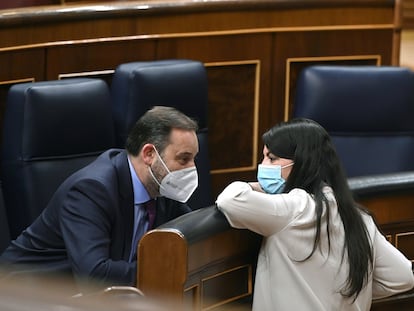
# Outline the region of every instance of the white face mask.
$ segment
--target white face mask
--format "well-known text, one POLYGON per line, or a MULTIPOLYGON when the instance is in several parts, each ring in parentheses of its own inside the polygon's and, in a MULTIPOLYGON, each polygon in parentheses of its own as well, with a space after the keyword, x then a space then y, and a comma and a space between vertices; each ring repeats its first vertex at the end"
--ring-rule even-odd
POLYGON ((154 149, 163 166, 167 170, 168 174, 164 177, 160 183, 154 175, 152 171, 151 167, 149 167, 149 171, 154 180, 160 187, 160 195, 180 202, 185 203, 190 197, 198 186, 198 177, 197 170, 195 166, 174 171, 171 172, 163 161, 155 147, 154 149))

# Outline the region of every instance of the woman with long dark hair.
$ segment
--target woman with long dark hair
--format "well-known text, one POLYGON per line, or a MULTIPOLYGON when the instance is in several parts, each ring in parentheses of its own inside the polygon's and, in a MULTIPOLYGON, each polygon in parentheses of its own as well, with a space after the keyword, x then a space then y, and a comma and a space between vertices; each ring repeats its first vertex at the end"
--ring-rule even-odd
POLYGON ((233 227, 249 229, 264 236, 259 256, 256 274, 253 309, 258 311, 279 310, 370 310, 371 299, 385 297, 411 289, 414 285, 414 280, 410 261, 383 237, 369 213, 357 205, 348 186, 346 177, 328 133, 316 122, 306 119, 295 119, 276 125, 263 135, 263 161, 258 167, 258 181, 251 183, 237 181, 230 184, 217 198, 217 205, 233 227))

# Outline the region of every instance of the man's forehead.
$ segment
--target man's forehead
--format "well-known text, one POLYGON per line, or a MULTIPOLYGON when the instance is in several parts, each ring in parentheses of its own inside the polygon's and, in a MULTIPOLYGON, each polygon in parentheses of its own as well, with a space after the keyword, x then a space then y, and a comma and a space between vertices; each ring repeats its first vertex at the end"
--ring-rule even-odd
POLYGON ((172 131, 169 140, 169 144, 165 147, 172 152, 177 156, 186 156, 193 155, 198 153, 198 142, 197 137, 194 131, 182 130, 178 130, 176 131, 172 131))

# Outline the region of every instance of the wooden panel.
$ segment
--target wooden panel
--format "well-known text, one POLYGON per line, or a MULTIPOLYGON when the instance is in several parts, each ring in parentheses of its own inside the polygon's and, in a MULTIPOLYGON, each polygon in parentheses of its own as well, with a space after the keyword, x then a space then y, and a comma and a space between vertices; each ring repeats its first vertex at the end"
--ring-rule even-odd
POLYGON ((183 310, 196 310, 199 308, 200 304, 200 288, 199 284, 197 284, 189 288, 184 289, 183 306, 183 310))
POLYGON ((402 0, 402 17, 403 29, 414 29, 414 0, 402 0))
POLYGON ((398 249, 405 254, 408 258, 414 262, 414 231, 410 231, 412 232, 408 232, 400 233, 396 234, 396 238, 395 244, 398 249))
POLYGON ((37 81, 44 80, 45 76, 44 72, 45 62, 45 49, 38 48, 40 49, 28 49, 12 51, 7 51, 1 52, 0 56, 0 82, 11 81, 15 80, 28 79, 33 79, 37 81))
POLYGON ((110 70, 114 70, 118 65, 123 63, 141 60, 142 61, 154 59, 155 51, 155 44, 153 40, 129 40, 127 41, 122 40, 114 42, 96 42, 89 44, 71 44, 52 47, 48 48, 47 61, 47 73, 46 80, 58 79, 61 74, 66 74, 70 73, 72 77, 85 75, 90 72, 110 70))
POLYGON ((379 225, 390 224, 396 224, 404 222, 414 221, 414 208, 406 208, 409 207, 414 206, 414 195, 411 193, 394 193, 389 195, 377 195, 377 196, 360 200, 360 203, 365 206, 371 211, 373 212, 379 225))
POLYGON ((153 35, 206 32, 211 31, 244 30, 263 29, 286 27, 308 27, 340 25, 366 25, 370 27, 390 25, 394 23, 393 1, 359 1, 350 4, 344 1, 295 1, 291 3, 284 1, 252 1, 246 0, 237 2, 225 0, 219 1, 205 1, 201 2, 187 1, 172 2, 165 0, 156 2, 146 1, 132 1, 100 7, 91 7, 87 5, 67 6, 63 10, 58 7, 44 7, 40 10, 17 9, 13 14, 6 15, 0 20, 0 24, 7 24, 7 30, 0 26, 0 46, 12 46, 56 41, 77 40, 115 36, 142 35, 153 35), (26 28, 26 22, 31 26, 26 28))
POLYGON ((411 260, 414 261, 414 208, 410 208, 414 206, 414 195, 408 191, 394 191, 389 193, 379 194, 374 195, 360 199, 359 202, 361 204, 372 212, 381 230, 391 243, 393 244, 411 260))
MULTIPOLYGON (((243 253, 248 254, 251 250, 251 248, 257 245, 257 236, 245 230, 231 230, 209 237, 209 239, 204 240, 199 243, 195 243, 189 246, 188 252, 189 258, 187 270, 191 273, 198 273, 201 266, 204 270, 208 264, 212 262, 219 262, 225 258, 228 258, 235 254, 239 254, 243 253)), ((213 270, 208 274, 213 274, 217 272, 213 270)))
POLYGON ((29 50, 7 51, 0 54, 0 145, 1 141, 4 115, 8 90, 13 84, 27 82, 39 81, 44 80, 45 74, 44 75, 45 59, 45 53, 44 49, 27 49, 29 50))
POLYGON ((201 306, 203 310, 205 310, 220 306, 229 302, 252 294, 252 269, 251 265, 246 265, 238 267, 227 270, 215 275, 205 278, 201 281, 202 285, 202 291, 201 295, 202 301, 201 306), (224 287, 223 284, 227 284, 224 287))
POLYGON ((197 301, 199 307, 195 309, 206 310, 218 307, 222 307, 233 301, 252 294, 253 279, 258 249, 260 245, 260 237, 246 230, 231 229, 222 233, 211 236, 189 246, 188 253, 188 276, 185 287, 190 288, 196 285, 199 289, 197 301))
POLYGON ((60 0, 2 0, 0 3, 0 10, 4 9, 17 8, 22 7, 39 6, 44 5, 61 4, 60 0))
POLYGON ((414 221, 406 220, 408 221, 402 221, 398 223, 383 224, 379 226, 382 232, 386 237, 389 241, 391 243, 396 247, 403 253, 404 253, 407 258, 414 262, 414 251, 413 247, 414 243, 414 221))
POLYGON ((259 60, 245 63, 224 63, 208 66, 209 98, 209 114, 208 125, 210 133, 214 133, 214 135, 210 135, 209 145, 213 147, 210 151, 211 167, 213 175, 224 171, 245 170, 255 170, 257 162, 258 104, 256 97, 259 90, 255 88, 258 83, 260 68, 259 60), (236 158, 233 152, 222 152, 220 157, 215 156, 222 150, 244 151, 238 153, 236 158), (225 129, 223 132, 223 125, 225 129))

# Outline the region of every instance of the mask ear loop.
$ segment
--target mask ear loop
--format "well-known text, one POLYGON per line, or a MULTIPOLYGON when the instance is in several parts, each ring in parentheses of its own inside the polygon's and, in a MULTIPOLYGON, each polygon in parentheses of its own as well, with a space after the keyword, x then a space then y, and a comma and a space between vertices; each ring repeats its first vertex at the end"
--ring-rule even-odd
MULTIPOLYGON (((162 164, 168 173, 172 173, 170 171, 162 159, 160 155, 155 147, 156 146, 153 146, 154 150, 156 153, 162 164)), ((151 166, 148 166, 149 171, 151 175, 154 180, 158 185, 160 188, 164 188, 161 184, 157 179, 154 174, 151 168, 151 166)))
POLYGON ((293 164, 294 166, 294 162, 292 162, 284 166, 281 166, 281 169, 292 166, 293 164))
POLYGON ((160 183, 155 176, 152 171, 151 167, 149 165, 148 167, 150 174, 155 182, 160 186, 158 187, 162 187, 160 183))
POLYGON ((172 172, 168 169, 168 168, 163 160, 155 147, 156 146, 153 146, 154 150, 156 153, 162 164, 169 174, 170 173, 172 172))

